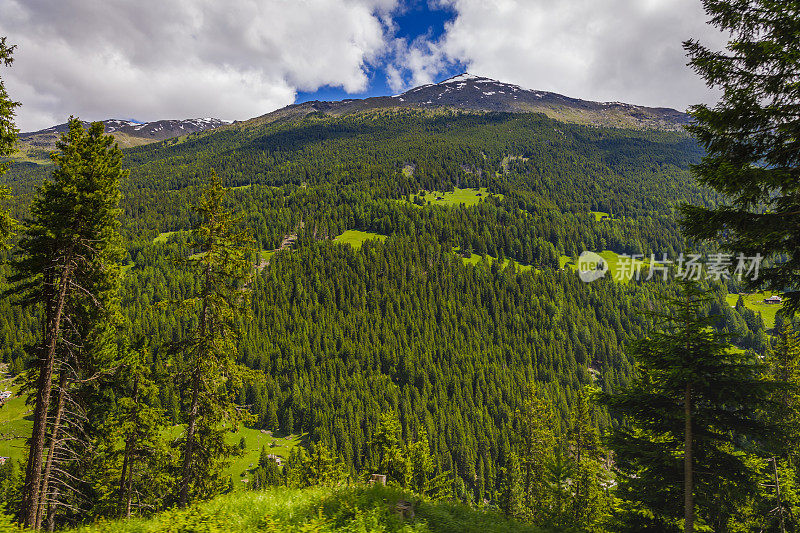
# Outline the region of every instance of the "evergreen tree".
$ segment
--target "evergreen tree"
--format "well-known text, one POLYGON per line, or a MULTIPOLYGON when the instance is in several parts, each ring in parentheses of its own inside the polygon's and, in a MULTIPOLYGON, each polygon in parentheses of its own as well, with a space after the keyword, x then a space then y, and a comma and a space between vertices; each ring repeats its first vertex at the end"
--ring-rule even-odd
POLYGON ((505 464, 500 470, 498 484, 498 503, 501 510, 508 516, 520 516, 524 509, 522 478, 519 458, 516 453, 511 451, 505 459, 505 464))
MULTIPOLYGON (((15 110, 21 103, 11 100, 1 77, 0 78, 0 158, 6 157, 13 153, 18 131, 14 123, 15 110)), ((0 211, 0 243, 7 243, 17 224, 6 209, 0 211)), ((15 46, 7 45, 6 37, 0 37, 0 63, 8 68, 13 62, 13 53, 15 46)), ((0 186, 0 202, 6 203, 11 196, 7 186, 0 186)), ((7 169, 7 163, 0 162, 0 176, 7 169)))
POLYGON ((95 496, 95 514, 102 516, 130 517, 134 511, 143 512, 154 511, 163 507, 164 501, 163 495, 168 492, 173 481, 171 474, 175 466, 174 456, 167 442, 168 434, 167 418, 162 408, 154 407, 158 401, 158 382, 149 371, 148 351, 144 349, 131 350, 115 378, 114 392, 117 400, 102 424, 101 433, 105 436, 97 442, 98 457, 92 473, 95 496))
POLYGON ((599 394, 599 398, 623 422, 613 430, 610 445, 615 452, 621 473, 619 495, 628 502, 629 526, 633 531, 654 528, 676 530, 682 512, 685 531, 693 531, 695 514, 713 527, 725 527, 738 506, 755 488, 753 473, 740 452, 743 445, 763 439, 768 432, 757 418, 758 411, 767 402, 771 388, 761 377, 764 368, 750 354, 733 352, 722 336, 710 327, 712 319, 702 314, 709 297, 700 291, 694 282, 682 281, 682 298, 671 302, 676 307, 675 314, 659 315, 663 323, 649 337, 633 344, 632 354, 637 367, 630 387, 615 394, 599 394))
POLYGON ((569 455, 574 465, 571 495, 572 501, 568 526, 592 530, 602 523, 610 508, 612 499, 608 488, 611 484, 611 477, 603 460, 604 451, 601 445, 599 432, 593 419, 594 407, 590 400, 591 391, 583 387, 578 392, 570 421, 567 445, 569 455))
POLYGON ((514 456, 519 459, 522 481, 523 506, 530 511, 534 517, 542 517, 546 513, 548 488, 545 482, 545 472, 555 453, 556 437, 554 426, 556 422, 553 414, 551 404, 540 387, 531 384, 528 395, 520 408, 516 410, 514 415, 516 446, 517 452, 514 456))
POLYGON ((769 359, 771 375, 774 380, 783 385, 773 396, 774 404, 774 410, 766 415, 783 428, 782 434, 783 438, 778 447, 780 456, 786 459, 792 465, 799 466, 798 457, 800 453, 800 339, 791 322, 785 321, 782 326, 778 339, 769 359))
POLYGON ((705 149, 706 154, 701 163, 692 168, 700 183, 710 186, 723 195, 723 202, 717 207, 686 206, 684 225, 690 237, 716 240, 721 235, 723 245, 735 252, 750 256, 760 254, 780 259, 762 270, 756 283, 780 291, 786 291, 788 308, 800 310, 800 227, 787 221, 796 219, 800 212, 800 124, 797 118, 800 101, 797 91, 800 57, 797 53, 797 44, 800 39, 800 9, 796 1, 753 0, 702 0, 713 26, 732 35, 725 51, 714 51, 693 40, 684 42, 691 65, 710 87, 722 90, 721 100, 713 107, 698 104, 692 108, 693 123, 688 128, 705 149))
POLYGON ((15 260, 14 289, 23 305, 40 305, 43 313, 42 340, 35 347, 35 365, 31 370, 34 425, 30 443, 23 497, 22 520, 27 527, 40 528, 53 454, 48 454, 48 463, 43 471, 44 451, 49 429, 50 452, 57 441, 68 387, 100 371, 110 357, 106 352, 113 349, 113 324, 115 319, 119 276, 120 244, 118 225, 119 182, 123 174, 120 165, 120 153, 112 137, 103 135, 103 125, 96 122, 86 132, 78 119, 70 118, 68 130, 57 144, 58 152, 51 155, 56 166, 51 179, 40 187, 31 205, 31 219, 26 221, 20 245, 22 255, 15 260), (53 375, 59 375, 58 401, 52 406, 53 375))
POLYGON ((234 402, 234 393, 242 384, 244 369, 236 362, 238 352, 236 338, 242 318, 248 315, 253 272, 251 239, 239 228, 239 222, 224 205, 226 192, 216 174, 212 173, 211 182, 203 193, 198 206, 199 224, 192 234, 196 252, 189 260, 190 269, 199 281, 195 294, 180 304, 178 311, 193 318, 195 325, 184 339, 171 345, 172 354, 181 356, 176 362, 181 365, 176 384, 182 393, 187 433, 181 443, 181 471, 178 489, 178 505, 183 508, 194 498, 209 496, 222 489, 221 464, 235 452, 235 447, 226 444, 224 436, 242 420, 244 413, 234 402))

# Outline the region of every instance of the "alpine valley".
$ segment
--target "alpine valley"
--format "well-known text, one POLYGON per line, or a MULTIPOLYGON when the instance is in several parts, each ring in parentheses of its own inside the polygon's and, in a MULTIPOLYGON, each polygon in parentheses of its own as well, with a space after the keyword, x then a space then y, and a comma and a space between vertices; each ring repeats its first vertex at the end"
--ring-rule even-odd
MULTIPOLYGON (((466 74, 391 96, 295 104, 239 123, 210 119, 140 123, 106 120, 103 125, 124 150, 120 228, 124 251, 117 330, 129 348, 144 354, 145 372, 160 384, 152 392, 151 407, 164 411, 176 439, 183 431, 189 391, 178 377, 183 352, 174 348, 198 323, 168 305, 194 295, 202 280, 185 268, 185 260, 205 253, 189 235, 200 219, 194 206, 214 173, 227 189, 226 206, 241 218, 238 226, 254 239, 251 315, 235 322, 237 361, 247 368, 241 383, 224 382, 246 415, 244 424, 227 438, 243 452, 224 466, 224 482, 235 492, 281 481, 266 463, 263 449, 285 464, 297 464, 303 454, 338 462, 343 476, 362 481, 377 472, 398 476, 428 495, 442 489, 467 506, 505 509, 520 433, 520 417, 535 390, 551 404, 553 434, 568 443, 588 387, 610 393, 629 383, 633 365, 627 345, 646 336, 655 324, 651 311, 664 311, 678 287, 657 279, 616 280, 613 274, 622 253, 676 257, 689 246, 679 228, 677 209, 682 202, 713 207, 720 200, 716 192, 698 185, 688 170, 704 156, 696 141, 683 130, 690 117, 673 109, 585 101, 466 74), (610 274, 592 283, 582 283, 574 269, 583 250, 598 251, 612 266, 610 274), (430 451, 430 464, 419 471, 399 469, 386 455, 392 443, 412 455, 421 441, 430 451)), ((765 354, 771 344, 776 309, 728 297, 744 291, 734 279, 703 282, 712 293, 713 328, 729 334, 737 350, 765 354)), ((2 179, 17 200, 12 215, 23 220, 37 188, 55 169, 45 155, 65 126, 20 135, 19 151, 2 179)), ((41 340, 41 309, 15 307, 8 298, 0 300, 0 356, 10 376, 20 376, 33 360, 29 348, 41 340)), ((11 397, 18 409, 3 420, 11 439, 0 443, 0 455, 23 460, 32 422, 21 398, 11 397)), ((104 513, 103 489, 91 486, 97 497, 77 500, 57 520, 70 525, 104 513)), ((135 482, 149 513, 176 502, 143 470, 135 482)), ((585 411, 583 421, 595 432, 613 425, 607 410, 585 411)), ((434 522, 437 510, 421 507, 434 522)))

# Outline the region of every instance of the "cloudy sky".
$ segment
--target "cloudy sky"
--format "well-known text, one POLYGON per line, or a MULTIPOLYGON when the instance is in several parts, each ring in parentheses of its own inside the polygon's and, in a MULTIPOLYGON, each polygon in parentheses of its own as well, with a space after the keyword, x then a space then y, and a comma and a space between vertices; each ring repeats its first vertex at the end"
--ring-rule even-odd
POLYGON ((84 119, 124 118, 144 121, 168 118, 215 117, 241 121, 298 101, 390 94, 465 71, 533 88, 581 98, 684 109, 695 102, 713 102, 716 96, 687 68, 680 42, 691 37, 720 48, 726 39, 707 25, 699 0, 138 0, 0 0, 0 34, 17 46, 13 67, 0 69, 0 74, 11 96, 23 104, 16 121, 24 132, 64 122, 71 113, 84 119))

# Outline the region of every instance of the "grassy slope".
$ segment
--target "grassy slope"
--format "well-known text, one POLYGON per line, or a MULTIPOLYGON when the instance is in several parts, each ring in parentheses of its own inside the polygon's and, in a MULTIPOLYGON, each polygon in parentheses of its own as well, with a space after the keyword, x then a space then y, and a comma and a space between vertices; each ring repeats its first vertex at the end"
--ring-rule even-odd
POLYGON ((242 456, 233 458, 230 464, 226 469, 226 473, 233 477, 235 487, 240 488, 246 485, 242 480, 248 479, 248 475, 240 476, 249 469, 258 465, 261 449, 263 445, 269 454, 274 454, 287 459, 291 449, 301 444, 304 435, 291 435, 280 437, 274 436, 270 433, 263 433, 259 430, 248 428, 240 428, 237 432, 228 434, 226 438, 229 444, 239 444, 241 438, 245 438, 246 448, 242 456), (277 445, 271 448, 273 442, 277 445))
MULTIPOLYGON (((466 206, 472 206, 477 204, 484 198, 490 195, 486 188, 477 189, 466 189, 454 188, 454 192, 426 191, 424 198, 425 202, 434 205, 457 205, 462 204, 466 206), (444 198, 438 201, 437 198, 444 198)), ((497 194, 493 194, 490 196, 495 196, 502 199, 503 195, 497 194)), ((409 202, 413 199, 414 195, 409 195, 409 202)))
MULTIPOLYGON (((623 268, 620 264, 620 257, 616 252, 605 250, 598 254, 608 263, 609 267, 606 277, 625 283, 630 279, 618 279, 617 276, 623 268)), ((561 268, 568 267, 572 269, 577 269, 577 257, 573 258, 565 256, 560 256, 560 264, 561 268)), ((647 261, 637 261, 640 266, 640 279, 646 279, 646 274, 643 268, 647 261)), ((633 277, 635 278, 636 275, 634 270, 633 277)), ((627 269, 629 274, 631 269, 627 269)))
MULTIPOLYGON (((778 310, 782 309, 782 304, 764 304, 763 300, 773 295, 773 293, 756 293, 743 296, 746 307, 758 313, 760 313, 767 329, 774 329, 775 320, 775 316, 778 310)), ((726 300, 729 305, 735 306, 739 296, 738 294, 728 294, 726 300)))
MULTIPOLYGON (((234 486, 237 490, 242 488, 246 485, 240 480, 249 478, 240 475, 253 466, 257 467, 262 445, 266 448, 268 453, 287 458, 291 449, 301 444, 305 435, 272 436, 271 432, 262 433, 260 430, 243 427, 239 427, 238 431, 226 433, 226 443, 233 445, 239 445, 241 439, 244 438, 246 447, 243 454, 232 458, 229 465, 225 469, 224 473, 233 477, 234 486), (273 441, 277 444, 274 448, 270 446, 273 441)), ((180 436, 184 429, 183 425, 171 427, 170 438, 176 438, 180 436)))
MULTIPOLYGON (((0 434, 3 438, 0 442, 0 456, 10 457, 12 461, 23 460, 26 454, 25 441, 32 431, 32 420, 26 418, 30 411, 23 397, 15 396, 6 401, 0 408, 0 434)), ((4 379, 0 385, 0 390, 11 390, 17 393, 17 387, 11 387, 11 379, 4 379)))
MULTIPOLYGON (((240 427, 236 432, 227 434, 226 439, 228 443, 238 445, 244 436, 246 447, 242 456, 234 457, 225 472, 233 477, 235 487, 245 486, 240 480, 248 478, 239 475, 258 463, 262 445, 266 448, 268 452, 287 458, 291 449, 301 444, 304 435, 291 435, 279 437, 250 428, 240 427), (276 446, 270 447, 274 441, 276 446)), ((30 434, 32 427, 32 421, 26 417, 30 410, 25 404, 24 397, 11 397, 0 409, 0 436, 4 437, 0 442, 0 456, 10 457, 12 461, 24 460, 26 452, 25 440, 30 434)), ((172 436, 177 437, 183 426, 175 426, 172 430, 172 436)), ((0 386, 0 390, 6 390, 9 386, 7 379, 0 386)))
POLYGON ((388 237, 376 233, 360 231, 361 230, 348 230, 336 237, 333 241, 342 244, 349 244, 355 248, 360 248, 365 241, 369 239, 378 239, 383 241, 388 237))
POLYGON ((414 496, 393 488, 356 486, 349 488, 314 488, 301 490, 284 488, 224 495, 182 511, 175 510, 162 513, 150 519, 100 523, 78 529, 82 533, 97 533, 238 532, 320 532, 341 531, 369 533, 374 532, 498 533, 536 533, 542 530, 527 525, 509 521, 495 513, 478 511, 457 504, 420 502, 416 507, 415 517, 404 520, 393 511, 398 500, 416 501, 414 496))
POLYGON ((177 231, 173 231, 163 232, 156 236, 153 240, 153 244, 166 244, 169 237, 176 234, 183 233, 183 231, 179 230, 177 231))
MULTIPOLYGON (((473 252, 469 258, 461 256, 465 264, 476 265, 480 263, 484 257, 474 253, 473 252)), ((517 263, 516 266, 519 271, 525 271, 532 270, 534 266, 517 263)), ((498 260, 494 257, 486 254, 486 261, 490 264, 498 260)), ((508 259, 505 259, 503 263, 503 268, 507 267, 512 262, 508 259)), ((460 247, 454 247, 453 251, 460 255, 460 247)))

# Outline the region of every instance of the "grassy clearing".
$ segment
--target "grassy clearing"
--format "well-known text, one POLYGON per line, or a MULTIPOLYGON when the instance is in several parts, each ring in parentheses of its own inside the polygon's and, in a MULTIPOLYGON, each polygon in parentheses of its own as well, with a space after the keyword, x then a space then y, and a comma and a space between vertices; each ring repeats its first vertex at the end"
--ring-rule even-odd
MULTIPOLYGON (((502 194, 492 194, 488 192, 486 188, 474 189, 465 189, 455 188, 453 192, 426 191, 423 199, 426 204, 451 206, 449 205, 459 205, 472 206, 477 204, 484 198, 489 196, 503 198, 502 194)), ((414 195, 409 195, 409 201, 413 201, 414 195)))
MULTIPOLYGON (((483 257, 474 253, 468 258, 461 255, 459 247, 454 247, 452 251, 461 257, 465 264, 476 265, 482 261, 483 257)), ((535 269, 532 265, 527 265, 516 263, 517 268, 521 271, 526 271, 535 269)), ((487 263, 491 264, 497 261, 497 258, 486 254, 487 263)), ((505 259, 502 264, 503 268, 507 267, 511 262, 509 259, 505 259)))
POLYGON ((183 233, 185 232, 183 230, 174 231, 164 232, 161 233, 152 240, 153 244, 166 244, 166 243, 170 236, 183 233))
POLYGON ((542 533, 532 526, 508 520, 496 513, 476 510, 455 503, 435 503, 420 501, 414 495, 392 487, 372 486, 353 487, 293 489, 280 487, 267 490, 224 495, 183 510, 171 510, 146 520, 133 520, 100 523, 77 529, 83 533, 102 533, 233 532, 330 532, 339 531, 370 533, 376 532, 431 533, 542 533), (413 503, 414 515, 404 517, 394 510, 400 500, 413 503))
MULTIPOLYGON (((775 324, 775 315, 783 306, 783 304, 767 304, 762 301, 770 297, 775 293, 765 292, 751 294, 742 295, 746 307, 760 314, 765 324, 768 329, 773 329, 775 324)), ((739 296, 738 294, 728 294, 725 299, 730 306, 735 306, 739 296)))
MULTIPOLYGON (((247 485, 240 480, 247 479, 247 475, 243 476, 240 474, 258 465, 262 446, 266 448, 268 453, 287 458, 291 449, 303 444, 306 434, 297 434, 282 436, 277 436, 269 431, 262 432, 261 430, 241 427, 235 432, 226 433, 226 442, 231 445, 239 445, 242 438, 246 439, 244 453, 240 456, 232 457, 228 466, 223 473, 232 476, 236 490, 241 490, 247 485)), ((175 439, 181 436, 185 429, 185 425, 177 425, 169 428, 169 437, 175 439)))
POLYGON ((597 211, 591 211, 595 218, 595 221, 609 220, 613 220, 613 216, 610 213, 597 211))
POLYGON ((334 238, 334 242, 341 244, 350 244, 353 248, 358 249, 366 240, 373 239, 377 239, 384 242, 387 236, 371 232, 366 232, 358 230, 347 230, 342 234, 334 238))
MULTIPOLYGON (((635 260, 633 271, 629 266, 630 262, 623 263, 624 259, 617 253, 609 250, 605 250, 598 253, 607 263, 609 267, 608 271, 604 277, 610 278, 623 283, 630 281, 630 276, 626 277, 620 277, 629 274, 633 272, 633 279, 635 279, 637 268, 640 273, 640 279, 646 278, 645 267, 649 261, 645 260, 635 260)), ((559 262, 562 269, 567 267, 576 270, 578 261, 578 257, 561 256, 559 262)))
POLYGON ((262 446, 266 448, 267 453, 274 454, 286 459, 291 449, 301 445, 305 435, 289 435, 281 437, 273 436, 272 432, 265 433, 260 430, 248 428, 240 428, 237 432, 227 434, 226 439, 228 443, 238 445, 241 439, 245 439, 246 447, 242 456, 233 458, 225 472, 233 477, 235 487, 242 490, 246 484, 242 480, 248 479, 247 475, 241 477, 241 474, 258 465, 262 446))
POLYGON ((24 459, 27 451, 26 444, 26 438, 32 433, 32 419, 27 418, 30 413, 30 407, 25 404, 25 398, 16 395, 18 391, 18 387, 12 385, 10 378, 5 378, 0 385, 0 390, 11 390, 15 395, 7 400, 0 408, 0 433, 4 438, 0 443, 0 456, 9 457, 14 462, 24 459))

